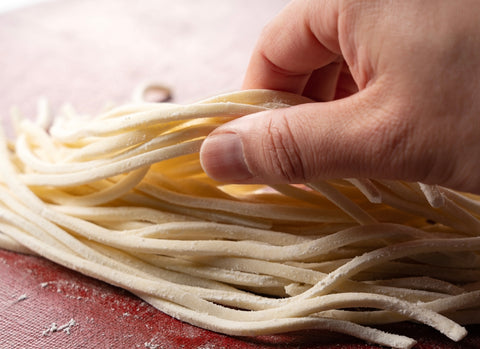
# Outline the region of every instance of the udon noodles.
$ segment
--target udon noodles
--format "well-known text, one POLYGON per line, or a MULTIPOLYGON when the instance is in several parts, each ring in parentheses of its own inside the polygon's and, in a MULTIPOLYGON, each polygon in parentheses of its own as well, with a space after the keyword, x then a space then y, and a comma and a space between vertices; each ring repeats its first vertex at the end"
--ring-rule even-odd
POLYGON ((92 118, 77 115, 71 107, 52 118, 44 103, 40 105, 36 120, 14 116, 15 138, 0 137, 0 246, 9 250, 40 255, 66 267, 128 290, 165 313, 196 326, 229 335, 254 336, 310 329, 320 329, 344 333, 367 341, 397 348, 410 348, 416 343, 414 339, 381 331, 374 326, 409 320, 431 326, 456 342, 467 335, 464 325, 480 322, 480 202, 478 197, 441 187, 407 182, 373 179, 338 179, 300 185, 237 185, 213 181, 201 169, 198 152, 203 140, 214 129, 225 122, 251 113, 309 102, 301 96, 265 90, 251 90, 222 95, 187 105, 164 103, 134 103, 110 109, 92 118))

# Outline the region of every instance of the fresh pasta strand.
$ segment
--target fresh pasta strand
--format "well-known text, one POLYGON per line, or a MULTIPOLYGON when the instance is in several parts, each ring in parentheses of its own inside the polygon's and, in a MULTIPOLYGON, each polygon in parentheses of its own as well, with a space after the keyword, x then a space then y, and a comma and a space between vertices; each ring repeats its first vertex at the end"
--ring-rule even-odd
POLYGON ((455 342, 468 335, 462 324, 479 323, 480 316, 480 199, 476 196, 425 184, 362 178, 337 179, 299 185, 231 185, 211 180, 201 169, 198 152, 205 137, 218 126, 234 118, 265 110, 311 102, 299 95, 267 90, 249 90, 216 96, 188 105, 148 103, 139 101, 149 87, 145 86, 136 93, 136 103, 114 108, 92 118, 78 117, 72 109, 53 119, 45 100, 40 102, 36 123, 25 120, 15 111, 15 139, 10 141, 0 134, 0 248, 39 255, 77 271, 129 290, 165 313, 199 327, 231 335, 264 335, 307 329, 324 329, 352 335, 367 341, 396 348, 411 348, 416 344, 414 339, 381 331, 374 325, 411 320, 433 327, 455 342))

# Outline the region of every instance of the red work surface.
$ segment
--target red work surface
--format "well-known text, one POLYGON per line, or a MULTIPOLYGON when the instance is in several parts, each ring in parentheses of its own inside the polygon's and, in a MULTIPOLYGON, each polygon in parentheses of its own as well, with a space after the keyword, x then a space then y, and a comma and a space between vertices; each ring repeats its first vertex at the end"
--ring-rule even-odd
MULTIPOLYGON (((36 98, 43 95, 51 101, 54 109, 64 102, 70 102, 82 112, 97 111, 106 101, 125 102, 137 84, 147 80, 163 83, 172 87, 175 101, 184 102, 239 88, 250 52, 263 25, 289 1, 285 0, 204 0, 200 1, 188 0, 71 0, 51 2, 0 15, 0 114, 3 118, 13 104, 28 114, 34 109, 36 98)), ((40 258, 0 250, 0 349, 21 348, 204 348, 345 348, 377 348, 350 337, 319 331, 255 338, 235 338, 206 331, 170 318, 127 292, 73 272, 40 258)), ((426 326, 407 323, 385 327, 390 331, 410 336, 420 341, 416 348, 480 348, 480 326, 470 327, 470 335, 460 343, 454 343, 426 326)))
MULTIPOLYGON (((171 318, 125 291, 79 274, 40 258, 0 250, 0 348, 145 348, 149 349, 174 348, 236 348, 241 349, 260 348, 303 348, 369 349, 381 347, 365 344, 354 338, 321 331, 313 331, 282 335, 250 338, 241 338, 222 335, 198 328, 171 318), (51 331, 54 322, 59 330, 51 331)), ((405 323, 387 327, 384 329, 415 337, 419 342, 415 348, 421 349, 458 348, 466 349, 480 348, 480 326, 470 326, 470 335, 460 343, 454 343, 426 326, 405 323)))

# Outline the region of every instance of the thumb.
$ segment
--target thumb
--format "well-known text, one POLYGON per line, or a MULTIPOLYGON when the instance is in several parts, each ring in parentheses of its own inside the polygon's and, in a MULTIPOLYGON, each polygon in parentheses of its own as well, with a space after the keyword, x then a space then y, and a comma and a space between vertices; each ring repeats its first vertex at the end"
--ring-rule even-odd
POLYGON ((220 126, 205 139, 200 152, 202 167, 209 176, 219 181, 241 183, 303 183, 328 178, 364 177, 415 179, 422 176, 421 168, 415 166, 417 173, 409 173, 406 159, 412 160, 408 151, 408 127, 391 113, 386 112, 386 107, 379 108, 369 101, 373 99, 364 97, 366 90, 347 98, 325 103, 313 103, 262 112, 245 116, 220 126))

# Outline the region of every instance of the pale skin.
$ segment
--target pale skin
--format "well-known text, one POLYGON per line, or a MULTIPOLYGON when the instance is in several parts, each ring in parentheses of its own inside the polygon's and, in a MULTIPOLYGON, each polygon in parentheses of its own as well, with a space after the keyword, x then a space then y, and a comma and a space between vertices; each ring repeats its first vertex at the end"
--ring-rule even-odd
POLYGON ((375 1, 294 0, 265 27, 252 54, 243 85, 244 89, 261 88, 293 92, 312 98, 317 102, 247 116, 221 126, 210 135, 202 146, 201 159, 204 169, 211 177, 222 181, 241 183, 301 183, 330 178, 377 178, 414 181, 440 185, 463 191, 480 194, 480 2, 476 0, 444 1, 439 0, 375 1))

